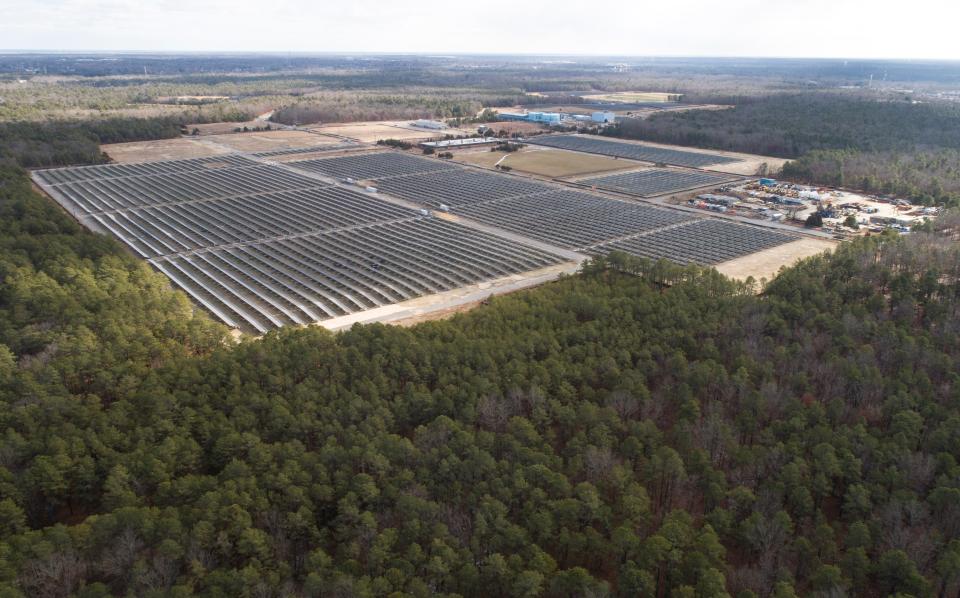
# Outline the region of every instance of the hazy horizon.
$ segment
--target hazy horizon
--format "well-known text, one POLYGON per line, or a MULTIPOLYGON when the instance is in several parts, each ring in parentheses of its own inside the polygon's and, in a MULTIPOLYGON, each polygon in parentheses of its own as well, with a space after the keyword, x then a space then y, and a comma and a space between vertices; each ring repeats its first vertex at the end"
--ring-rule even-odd
POLYGON ((616 0, 599 0, 579 12, 541 0, 518 4, 494 0, 480 7, 452 5, 433 0, 384 4, 371 0, 356 0, 331 6, 295 0, 276 0, 266 10, 254 2, 161 0, 150 5, 123 0, 12 0, 0 32, 5 53, 36 52, 143 53, 256 53, 520 55, 726 58, 960 60, 960 48, 953 41, 953 25, 960 17, 960 6, 945 0, 919 0, 909 5, 888 0, 865 4, 854 0, 815 0, 804 4, 750 0, 732 0, 722 5, 696 0, 647 5, 616 0))

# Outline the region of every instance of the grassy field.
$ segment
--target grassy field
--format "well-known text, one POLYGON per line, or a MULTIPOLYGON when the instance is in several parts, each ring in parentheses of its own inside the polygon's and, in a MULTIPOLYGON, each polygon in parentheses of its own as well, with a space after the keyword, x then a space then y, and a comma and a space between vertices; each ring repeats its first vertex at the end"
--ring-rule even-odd
POLYGON ((674 94, 658 92, 613 92, 615 93, 599 94, 583 96, 586 99, 597 101, 609 101, 630 103, 653 102, 665 102, 672 101, 672 98, 679 94, 674 94))
POLYGON ((123 163, 134 163, 164 160, 198 158, 230 153, 229 148, 204 143, 194 138, 177 138, 173 139, 131 142, 101 145, 101 150, 109 156, 114 162, 123 163))
POLYGON ((639 164, 630 161, 595 155, 570 152, 560 150, 528 148, 508 155, 502 152, 494 152, 486 151, 455 154, 455 160, 462 162, 490 168, 506 155, 501 164, 517 171, 547 177, 557 178, 603 172, 634 167, 639 164))
POLYGON ((251 152, 285 149, 320 147, 338 143, 338 139, 304 131, 275 130, 255 132, 206 135, 161 140, 143 141, 102 145, 102 149, 112 160, 122 163, 146 162, 160 160, 195 158, 230 153, 234 151, 251 152))

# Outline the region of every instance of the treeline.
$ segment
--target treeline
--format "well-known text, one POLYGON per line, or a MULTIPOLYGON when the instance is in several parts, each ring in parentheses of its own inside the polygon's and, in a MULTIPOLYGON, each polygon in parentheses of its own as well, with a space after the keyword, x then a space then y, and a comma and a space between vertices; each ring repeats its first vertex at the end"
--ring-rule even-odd
POLYGON ((784 165, 783 176, 798 181, 860 189, 866 192, 904 196, 924 205, 960 206, 960 151, 953 149, 931 149, 912 152, 861 152, 853 150, 816 150, 784 165))
POLYGON ((310 97, 291 105, 276 110, 270 119, 284 124, 330 123, 387 120, 414 119, 439 119, 472 117, 482 109, 482 103, 474 99, 449 99, 440 94, 433 96, 411 95, 378 96, 367 97, 345 94, 329 97, 310 97))
POLYGON ((629 119, 603 132, 612 135, 668 143, 797 159, 785 166, 783 176, 814 184, 849 186, 868 192, 901 194, 918 203, 955 205, 960 187, 960 171, 956 163, 960 142, 960 105, 953 103, 915 103, 902 99, 876 99, 863 96, 813 92, 752 98, 726 110, 698 110, 656 114, 645 120, 629 119))
POLYGON ((727 110, 697 110, 656 114, 645 120, 629 119, 619 125, 617 132, 624 137, 789 158, 795 158, 814 150, 835 149, 870 151, 911 150, 924 147, 960 148, 960 105, 953 103, 912 103, 908 101, 812 92, 813 93, 775 95, 756 99, 727 110))
POLYGON ((955 596, 960 589, 960 342, 960 251, 952 241, 954 218, 931 232, 866 238, 784 272, 759 295, 711 270, 642 261, 618 254, 590 264, 583 274, 528 292, 499 297, 469 314, 412 328, 361 325, 336 337, 320 328, 284 330, 236 345, 159 277, 107 239, 86 233, 31 190, 22 171, 0 170, 0 589, 4 596, 58 597, 153 596, 730 596, 955 596))
POLYGON ((100 144, 179 137, 181 124, 177 119, 163 118, 142 119, 138 118, 111 118, 97 121, 60 121, 0 123, 0 160, 19 164, 25 167, 49 167, 74 164, 91 164, 103 162, 105 158, 100 150, 100 144))

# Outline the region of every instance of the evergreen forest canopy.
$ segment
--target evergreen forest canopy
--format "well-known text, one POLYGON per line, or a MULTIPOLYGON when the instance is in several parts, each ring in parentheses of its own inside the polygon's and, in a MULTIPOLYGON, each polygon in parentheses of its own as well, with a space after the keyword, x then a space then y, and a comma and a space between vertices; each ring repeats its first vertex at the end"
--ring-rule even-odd
POLYGON ((784 166, 783 175, 791 179, 816 184, 856 188, 867 192, 903 195, 918 203, 960 206, 960 103, 940 101, 915 102, 908 96, 869 96, 847 93, 808 92, 739 99, 735 107, 728 110, 698 110, 656 114, 645 120, 633 119, 623 121, 611 134, 640 139, 796 159, 784 166))
POLYGON ((655 264, 618 255, 591 263, 583 273, 533 291, 501 297, 471 313, 409 329, 363 325, 336 336, 317 328, 284 330, 238 344, 144 264, 126 255, 113 240, 84 232, 49 201, 33 193, 24 172, 10 166, 0 171, 0 572, 2 596, 578 596, 956 596, 960 588, 960 252, 956 246, 957 218, 942 217, 929 232, 862 239, 782 272, 761 295, 710 270, 655 264))

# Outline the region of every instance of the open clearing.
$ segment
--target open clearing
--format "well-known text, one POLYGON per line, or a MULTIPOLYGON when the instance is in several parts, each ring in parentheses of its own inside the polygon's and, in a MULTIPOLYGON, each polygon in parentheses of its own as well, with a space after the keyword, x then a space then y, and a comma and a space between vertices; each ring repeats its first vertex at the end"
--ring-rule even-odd
POLYGON ((117 163, 131 163, 206 157, 237 152, 254 152, 293 149, 315 148, 322 149, 343 142, 339 139, 305 131, 285 130, 208 135, 149 141, 112 144, 103 145, 101 149, 117 163))
POLYGON ((716 269, 721 273, 735 279, 744 280, 751 276, 757 280, 763 279, 771 280, 782 267, 792 265, 804 258, 819 254, 836 247, 839 243, 831 240, 804 237, 792 242, 772 247, 762 251, 737 258, 717 265, 716 269))
POLYGON ((532 148, 525 149, 511 153, 484 151, 456 154, 454 160, 461 162, 491 168, 502 159, 501 165, 508 166, 515 171, 547 177, 558 178, 632 168, 638 165, 630 161, 589 154, 585 154, 560 150, 532 148))
POLYGON ((176 138, 172 139, 109 144, 102 145, 101 149, 114 161, 120 163, 132 163, 205 157, 226 154, 232 151, 228 148, 204 143, 195 138, 176 138))
POLYGON ((324 136, 306 131, 294 130, 276 130, 266 131, 206 136, 203 141, 209 143, 215 143, 242 152, 251 152, 268 151, 282 149, 298 149, 331 145, 341 142, 338 138, 324 136))
POLYGON ((641 103, 642 102, 669 102, 679 94, 656 92, 611 92, 613 93, 585 95, 581 97, 585 99, 597 101, 608 102, 641 103))
POLYGON ((361 142, 374 143, 382 139, 413 140, 424 140, 442 137, 446 135, 470 135, 476 131, 450 128, 437 130, 413 127, 408 124, 412 121, 375 121, 371 122, 335 123, 313 126, 307 129, 316 132, 350 138, 361 142))

